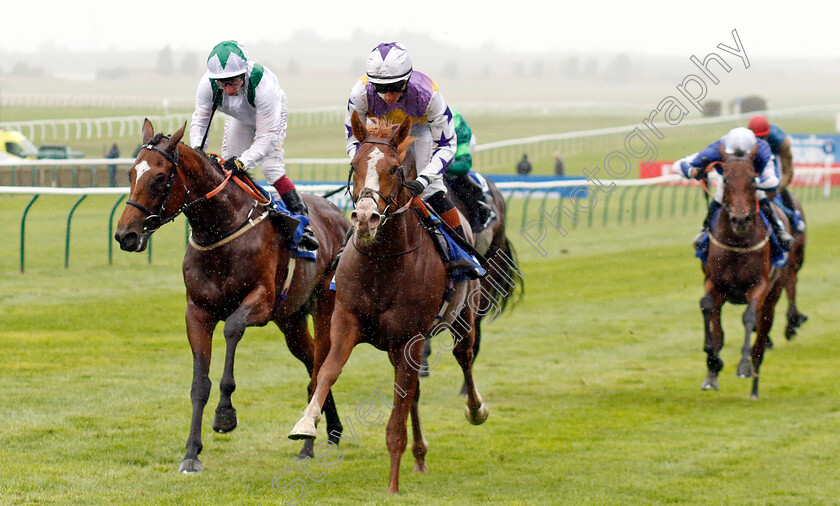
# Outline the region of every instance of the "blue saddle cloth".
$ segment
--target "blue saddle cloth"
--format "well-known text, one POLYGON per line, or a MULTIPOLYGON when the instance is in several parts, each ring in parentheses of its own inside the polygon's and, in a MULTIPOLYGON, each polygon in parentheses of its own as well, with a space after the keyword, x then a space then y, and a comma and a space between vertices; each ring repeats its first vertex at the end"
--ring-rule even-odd
POLYGON ((285 204, 281 199, 276 198, 274 194, 270 192, 271 204, 278 212, 295 218, 299 223, 291 238, 286 241, 287 245, 294 256, 311 260, 317 260, 317 251, 312 251, 300 248, 300 242, 303 236, 304 230, 311 220, 308 217, 291 213, 285 204))
MULTIPOLYGON (((771 252, 771 262, 774 267, 782 267, 786 265, 788 258, 788 252, 783 249, 778 239, 774 233, 772 227, 764 213, 760 212, 759 213, 770 235, 771 252)), ((695 256, 705 265, 708 259, 709 245, 709 241, 708 232, 704 232, 701 243, 701 248, 695 252, 695 256)), ((710 228, 713 230, 722 208, 720 208, 715 213, 711 222, 710 228)))
POLYGON ((774 198, 774 203, 785 213, 789 220, 793 231, 801 231, 802 216, 800 210, 791 209, 785 206, 782 198, 780 194, 776 194, 774 198))
MULTIPOLYGON (((477 272, 482 276, 487 272, 482 268, 477 258, 466 251, 451 237, 444 227, 439 228, 448 249, 447 254, 450 265, 455 264, 460 266, 453 269, 449 269, 449 277, 457 281, 471 279, 470 273, 477 272)), ((330 290, 336 291, 335 274, 330 282, 330 290)), ((436 222, 440 220, 433 215, 430 217, 436 222)), ((435 232, 430 230, 430 234, 435 232)), ((445 263, 448 260, 444 259, 445 263)))

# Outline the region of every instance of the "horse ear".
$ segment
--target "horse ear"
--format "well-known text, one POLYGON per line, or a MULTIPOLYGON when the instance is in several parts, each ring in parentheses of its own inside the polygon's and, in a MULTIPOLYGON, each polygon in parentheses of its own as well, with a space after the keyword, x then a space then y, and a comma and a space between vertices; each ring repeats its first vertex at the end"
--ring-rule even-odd
POLYGON ((393 142, 395 146, 400 146, 407 137, 410 131, 412 124, 411 118, 408 116, 406 116, 395 132, 393 142))
POLYGON ((184 134, 186 126, 186 121, 183 126, 171 136, 169 145, 168 150, 173 152, 177 146, 182 138, 184 134))
POLYGON ((149 119, 145 118, 142 128, 143 142, 144 145, 150 141, 154 135, 154 130, 152 125, 149 119))
POLYGON ((758 143, 756 143, 750 151, 747 156, 748 159, 753 160, 754 160, 758 150, 758 143))
POLYGON ((727 160, 729 156, 725 151, 723 144, 724 143, 720 143, 718 144, 718 148, 721 158, 721 160, 725 162, 727 160))
POLYGON ((364 141, 368 137, 368 132, 364 124, 361 120, 356 110, 353 110, 351 117, 351 126, 352 132, 355 138, 360 141, 364 141))

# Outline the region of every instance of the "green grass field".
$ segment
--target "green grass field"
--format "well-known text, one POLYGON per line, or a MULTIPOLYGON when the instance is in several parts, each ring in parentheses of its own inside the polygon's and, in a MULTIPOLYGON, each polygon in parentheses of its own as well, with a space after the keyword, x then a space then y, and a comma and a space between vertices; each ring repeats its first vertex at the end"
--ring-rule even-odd
MULTIPOLYGON (((795 340, 784 341, 782 320, 774 326, 775 349, 766 354, 759 401, 748 400, 750 382, 734 377, 741 339, 740 307, 724 307, 726 342, 720 392, 701 392, 706 360, 702 350, 701 275, 689 243, 703 218, 692 206, 628 226, 582 222, 563 237, 549 228, 543 258, 518 235, 522 206, 515 201, 509 222, 528 290, 522 303, 496 321, 487 322, 474 376, 491 413, 486 424, 474 428, 464 419, 460 369, 448 355, 422 384, 421 412, 429 449, 427 474, 413 474, 410 450, 403 459, 400 497, 387 495, 388 462, 384 423, 372 428, 357 426, 359 445, 342 444, 343 459, 330 470, 311 464, 318 482, 307 478, 292 465, 300 445, 285 438, 305 407, 306 372, 290 354, 276 326, 248 329, 238 351, 235 402, 241 425, 229 435, 214 434, 209 426, 217 400, 224 341, 219 327, 211 375, 214 385, 205 414, 202 474, 177 474, 189 428, 191 356, 184 328, 185 297, 179 268, 184 246, 184 223, 170 224, 155 235, 151 265, 145 255, 115 251, 113 265, 107 265, 107 216, 115 198, 91 197, 80 206, 73 221, 70 268, 63 268, 65 218, 75 199, 43 196, 33 207, 27 225, 27 269, 19 273, 20 215, 29 196, 0 196, 0 385, 0 504, 278 504, 293 497, 272 490, 272 478, 286 467, 309 485, 304 504, 437 504, 456 503, 549 504, 833 504, 840 495, 837 426, 840 409, 836 378, 840 362, 836 349, 840 219, 836 200, 806 199, 809 241, 800 283, 799 307, 811 316, 795 340)), ((359 402, 375 399, 371 390, 393 374, 385 354, 363 344, 356 349, 334 389, 340 413, 347 420, 359 402)), ((631 223, 628 204, 623 223, 631 223)))

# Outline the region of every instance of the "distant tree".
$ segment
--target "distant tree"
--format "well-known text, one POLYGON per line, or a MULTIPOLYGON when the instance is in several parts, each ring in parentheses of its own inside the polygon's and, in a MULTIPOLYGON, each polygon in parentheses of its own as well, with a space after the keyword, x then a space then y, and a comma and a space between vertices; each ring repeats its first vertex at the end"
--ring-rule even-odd
POLYGON ((159 75, 170 76, 173 74, 174 70, 173 56, 171 48, 167 45, 158 53, 156 71, 159 75))
POLYGON ((180 62, 178 67, 178 71, 182 74, 189 75, 194 75, 200 73, 199 68, 198 62, 198 58, 196 54, 192 52, 187 52, 182 58, 180 62))
POLYGON ((625 53, 620 53, 612 60, 610 62, 607 68, 605 77, 607 81, 617 84, 625 84, 630 81, 631 67, 631 63, 629 58, 625 53))
POLYGON ((702 113, 704 117, 711 117, 720 116, 722 111, 722 103, 717 100, 711 100, 703 102, 703 113, 702 113))
POLYGON ((541 79, 545 77, 545 66, 543 60, 536 60, 533 64, 531 70, 531 76, 537 79, 541 79))
POLYGON ((741 103, 741 112, 744 113, 749 112, 767 110, 767 104, 766 100, 762 97, 757 95, 750 96, 744 97, 741 103))
POLYGON ((24 62, 18 61, 11 70, 11 75, 21 77, 36 77, 34 78, 44 77, 45 73, 44 69, 41 67, 31 67, 24 62))
POLYGON ((301 66, 299 62, 294 58, 289 58, 286 67, 286 74, 289 76, 298 76, 301 71, 301 66))
POLYGON ((580 58, 577 56, 569 56, 561 63, 560 67, 561 77, 567 79, 573 80, 579 78, 580 70, 580 58))
POLYGON ((596 59, 593 57, 589 57, 584 60, 581 74, 583 78, 588 79, 594 79, 597 75, 598 64, 596 59))
POLYGON ((453 80, 457 80, 459 77, 459 67, 455 61, 449 60, 451 61, 446 62, 441 71, 441 75, 445 78, 453 80))

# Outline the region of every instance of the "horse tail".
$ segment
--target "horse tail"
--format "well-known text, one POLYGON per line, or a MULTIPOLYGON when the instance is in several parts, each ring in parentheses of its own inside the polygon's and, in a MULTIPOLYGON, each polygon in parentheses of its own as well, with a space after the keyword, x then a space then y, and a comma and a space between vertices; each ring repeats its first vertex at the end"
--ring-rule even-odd
POLYGON ((486 275, 489 279, 485 286, 489 289, 489 297, 498 304, 500 316, 509 305, 511 309, 523 298, 525 292, 524 277, 518 267, 518 256, 510 240, 505 236, 503 242, 488 259, 488 263, 492 261, 492 265, 486 275))

